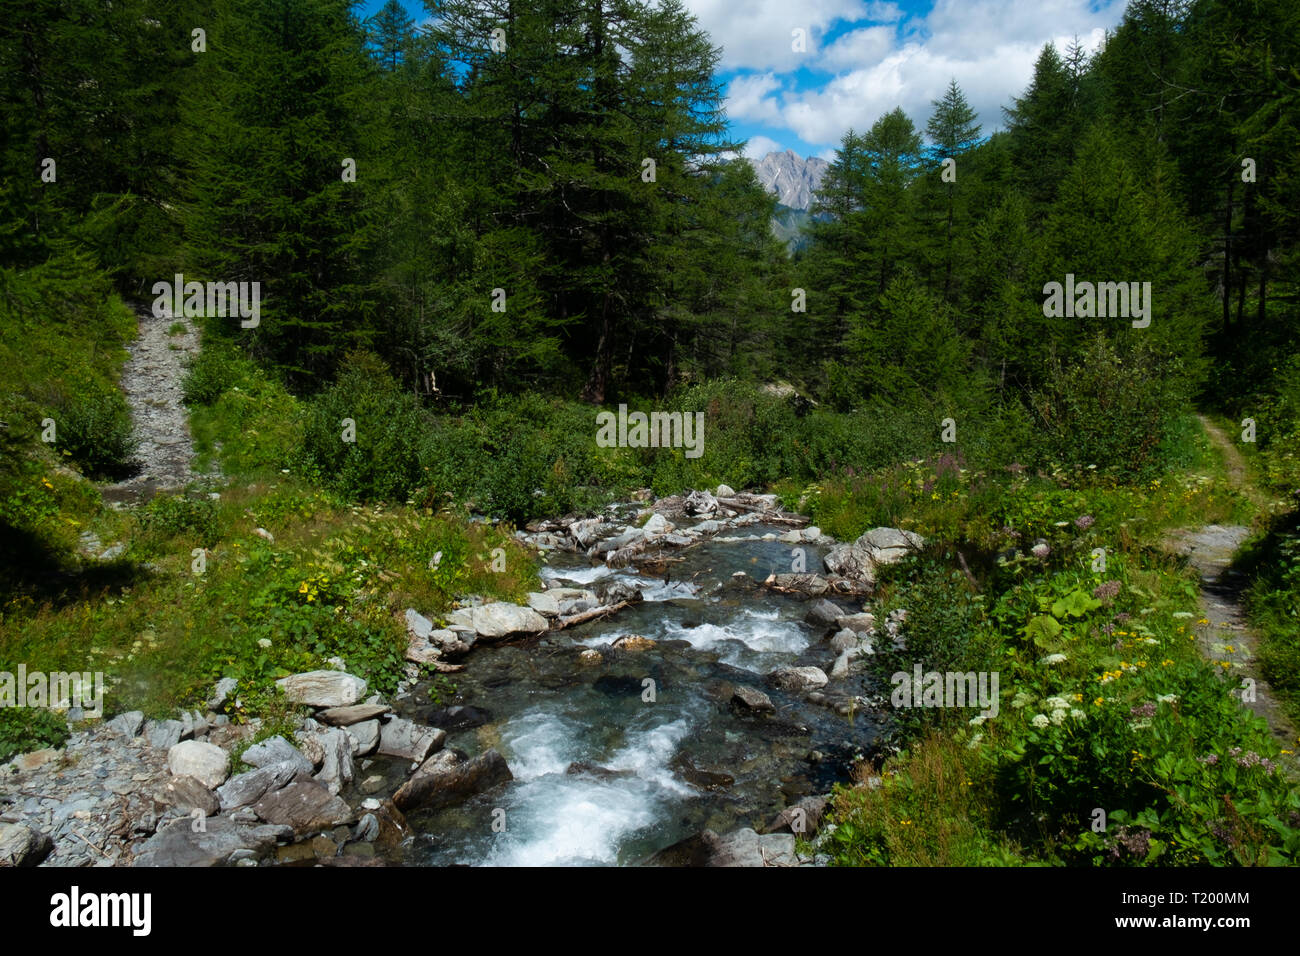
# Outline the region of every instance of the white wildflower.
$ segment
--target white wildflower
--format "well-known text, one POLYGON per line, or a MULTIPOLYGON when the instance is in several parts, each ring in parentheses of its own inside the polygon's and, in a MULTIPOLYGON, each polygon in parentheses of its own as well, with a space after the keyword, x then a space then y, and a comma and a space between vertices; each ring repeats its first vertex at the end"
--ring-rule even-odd
POLYGON ((1048 717, 1044 714, 1039 713, 1035 715, 1031 720, 1031 724, 1035 727, 1040 728, 1044 728, 1048 726, 1050 722, 1048 717))

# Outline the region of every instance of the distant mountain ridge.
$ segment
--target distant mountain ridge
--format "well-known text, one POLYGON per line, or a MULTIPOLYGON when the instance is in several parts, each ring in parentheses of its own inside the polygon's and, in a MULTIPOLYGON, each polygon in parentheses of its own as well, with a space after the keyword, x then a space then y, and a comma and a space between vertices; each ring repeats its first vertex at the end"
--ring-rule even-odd
POLYGON ((757 162, 750 160, 759 181, 769 193, 776 195, 780 204, 792 209, 805 210, 810 209, 814 195, 831 163, 817 157, 802 158, 790 148, 782 152, 770 152, 757 162))

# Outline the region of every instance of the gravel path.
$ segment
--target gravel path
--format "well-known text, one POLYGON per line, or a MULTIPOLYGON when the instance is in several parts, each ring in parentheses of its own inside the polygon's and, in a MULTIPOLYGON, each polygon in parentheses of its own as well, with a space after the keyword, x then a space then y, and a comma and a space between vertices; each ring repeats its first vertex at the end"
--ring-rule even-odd
POLYGON ((194 450, 181 388, 186 358, 197 352, 199 345, 198 333, 189 320, 175 318, 168 312, 156 318, 148 306, 137 309, 140 333, 136 341, 129 346, 130 358, 122 370, 122 386, 132 413, 140 472, 128 480, 103 487, 102 492, 105 501, 117 504, 135 504, 146 501, 159 491, 182 488, 196 477, 191 467, 194 450), (186 328, 183 334, 171 335, 168 330, 177 321, 186 328))
MULTIPOLYGON (((1226 661, 1237 685, 1247 678, 1255 680, 1255 699, 1244 704, 1268 722, 1273 735, 1283 749, 1297 750, 1297 733, 1277 701, 1268 683, 1260 676, 1255 655, 1255 639, 1248 626, 1241 599, 1244 582, 1241 575, 1230 567, 1236 552, 1249 535, 1249 528, 1238 525, 1210 525, 1176 533, 1169 538, 1173 549, 1186 556, 1200 578, 1200 602, 1204 623, 1196 626, 1198 645, 1206 658, 1212 661, 1226 661)), ((1245 494, 1251 494, 1243 461, 1238 450, 1221 430, 1203 416, 1201 421, 1210 439, 1223 454, 1229 479, 1245 494)), ((1295 757, 1285 758, 1293 775, 1300 776, 1300 764, 1295 757)))

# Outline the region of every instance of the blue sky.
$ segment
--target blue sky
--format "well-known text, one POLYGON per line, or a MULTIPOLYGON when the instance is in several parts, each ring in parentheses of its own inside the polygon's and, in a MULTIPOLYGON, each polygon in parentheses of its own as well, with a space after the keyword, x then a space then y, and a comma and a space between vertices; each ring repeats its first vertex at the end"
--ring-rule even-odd
MULTIPOLYGON (((922 128, 935 101, 954 77, 979 115, 986 135, 1003 125, 1002 108, 1026 88, 1038 50, 1050 40, 1062 50, 1075 36, 1089 52, 1099 47, 1104 31, 1118 25, 1128 0, 695 0, 683 1, 723 52, 719 75, 726 85, 728 113, 737 139, 748 138, 747 155, 760 157, 770 151, 791 148, 801 155, 833 158, 833 150, 849 127, 864 131, 881 115, 899 105, 922 128), (806 52, 792 50, 795 29, 806 30, 806 52)), ((417 22, 428 18, 417 0, 404 0, 417 22)), ((362 0, 363 16, 378 10, 384 0, 362 0)))

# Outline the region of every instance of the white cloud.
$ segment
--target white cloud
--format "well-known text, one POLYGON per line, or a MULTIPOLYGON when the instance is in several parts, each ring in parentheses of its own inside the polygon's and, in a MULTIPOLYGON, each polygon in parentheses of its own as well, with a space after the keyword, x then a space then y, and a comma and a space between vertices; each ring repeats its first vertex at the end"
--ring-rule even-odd
POLYGON ((816 57, 818 43, 829 27, 838 20, 852 22, 866 18, 870 6, 888 8, 891 4, 871 4, 855 0, 800 0, 799 4, 784 0, 752 0, 742 3, 735 0, 685 0, 685 5, 709 34, 714 44, 723 47, 722 69, 739 69, 791 71, 807 63, 809 57, 816 57), (792 50, 792 31, 798 28, 808 31, 807 51, 802 53, 792 50))
POLYGON ((769 153, 783 151, 783 146, 776 141, 765 136, 755 135, 750 138, 742 153, 747 158, 755 161, 760 160, 769 153))
POLYGON ((893 26, 874 26, 850 31, 841 35, 822 51, 818 59, 817 67, 832 70, 848 69, 877 61, 888 55, 895 45, 896 31, 893 26))
POLYGON ((777 101, 769 95, 781 88, 781 81, 773 71, 761 74, 746 74, 735 77, 729 85, 726 102, 728 117, 756 122, 780 122, 780 110, 777 101))
POLYGON ((1087 51, 1097 50, 1107 29, 1119 25, 1127 0, 1101 0, 1097 10, 1086 0, 936 0, 928 15, 888 25, 902 18, 896 3, 843 0, 758 0, 742 5, 729 0, 685 0, 716 43, 724 47, 723 71, 742 68, 756 71, 732 79, 726 104, 731 117, 787 130, 810 144, 837 143, 850 126, 864 131, 881 115, 899 105, 923 129, 932 109, 954 77, 979 117, 986 135, 1004 124, 1002 109, 1027 87, 1038 52, 1050 40, 1063 52, 1076 34, 1087 51), (790 51, 790 30, 799 25, 809 28, 818 44, 829 29, 846 30, 818 51, 815 43, 805 57, 790 51), (800 66, 833 74, 818 86, 809 86, 800 66))

